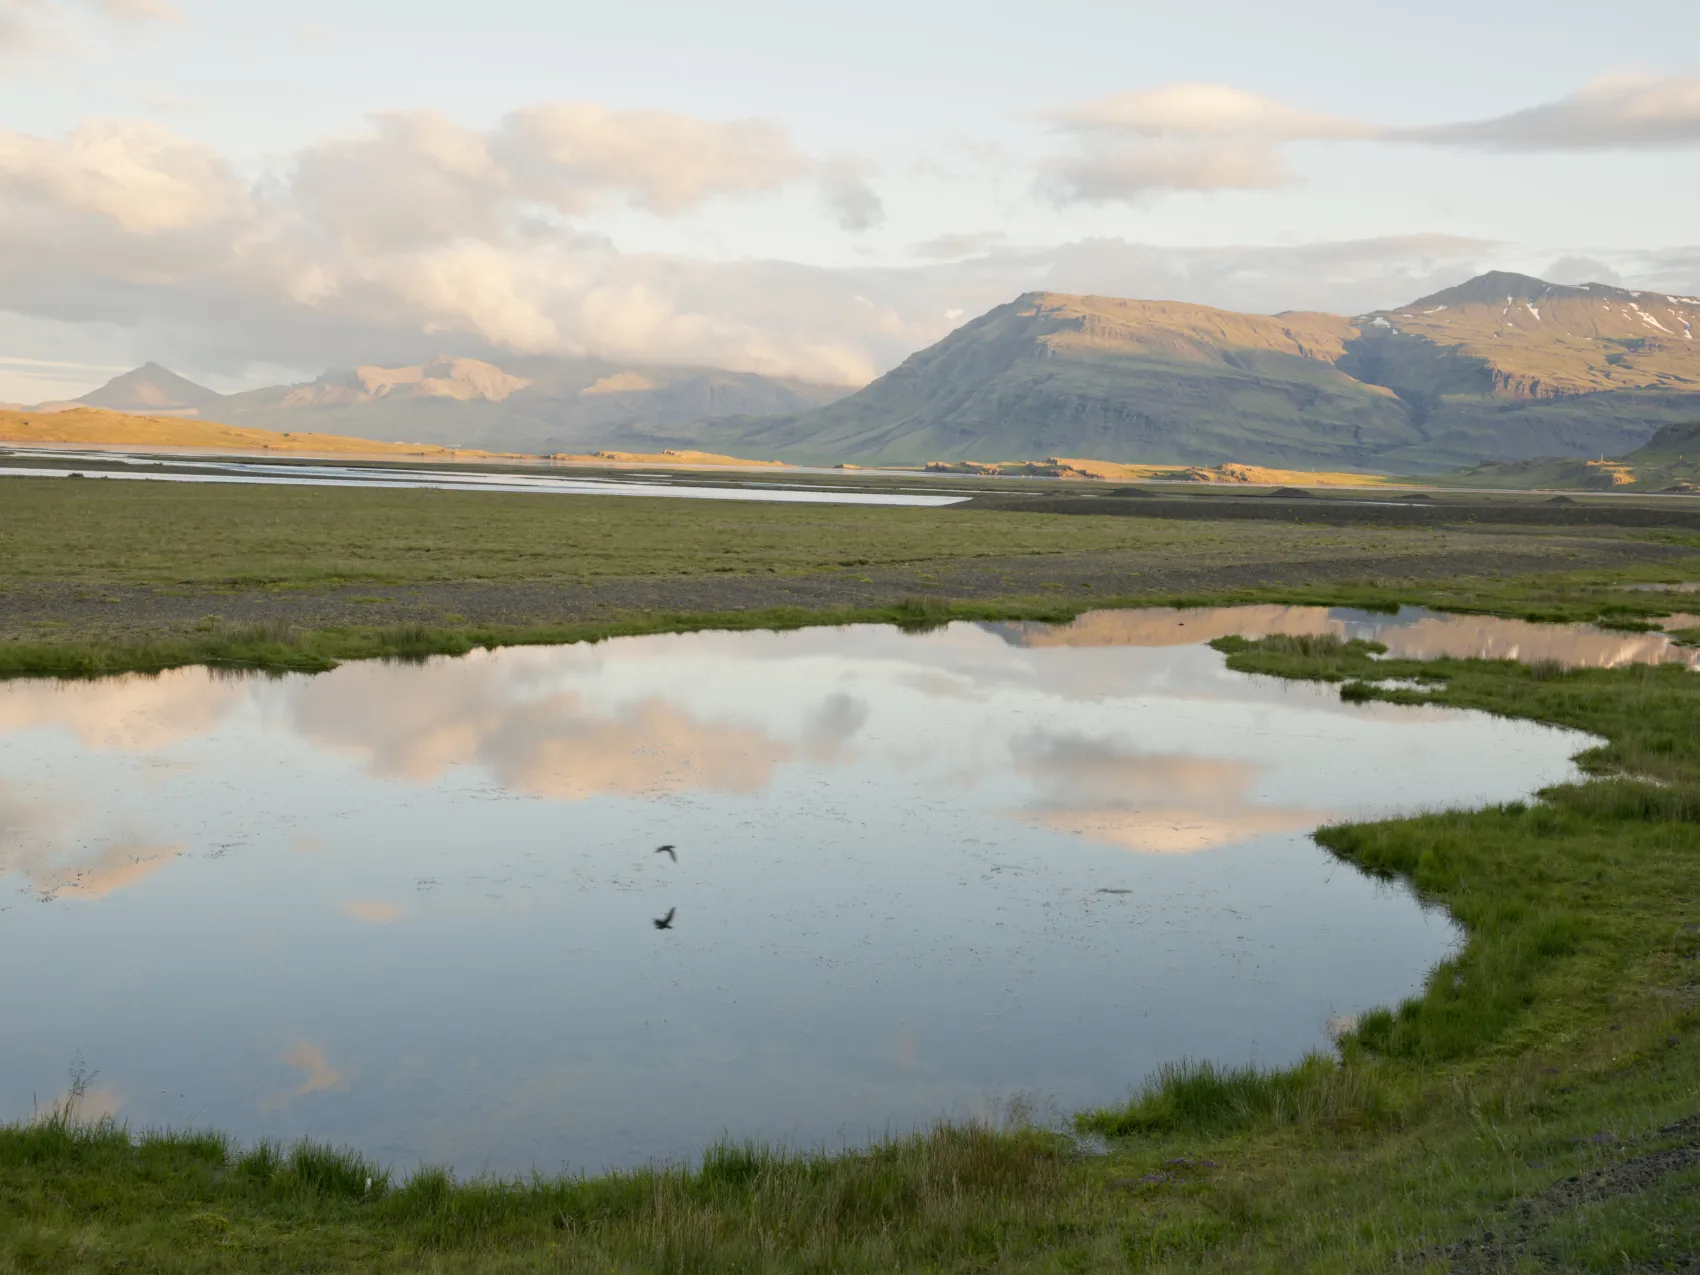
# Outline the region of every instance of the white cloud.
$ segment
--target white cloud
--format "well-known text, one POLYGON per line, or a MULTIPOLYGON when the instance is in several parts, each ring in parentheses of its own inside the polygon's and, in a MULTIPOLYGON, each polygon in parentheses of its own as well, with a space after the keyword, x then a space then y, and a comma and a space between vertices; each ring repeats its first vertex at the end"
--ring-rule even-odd
POLYGON ((1304 110, 1224 84, 1180 83, 1142 91, 1125 92, 1067 106, 1049 113, 1047 118, 1061 129, 1081 133, 1103 132, 1152 138, 1195 139, 1250 139, 1285 140, 1364 137, 1377 131, 1361 122, 1304 110))
POLYGON ((1045 116, 1070 144, 1041 163, 1040 188, 1060 203, 1137 201, 1165 191, 1210 191, 1272 188, 1294 180, 1280 148, 1289 141, 1323 139, 1363 139, 1379 131, 1361 122, 1308 111, 1225 85, 1185 83, 1104 97, 1059 108, 1045 116))
POLYGON ((637 206, 670 216, 714 196, 771 191, 810 172, 811 164, 795 150, 783 129, 761 120, 713 122, 667 112, 647 110, 613 111, 594 103, 564 102, 532 107, 510 115, 493 141, 510 169, 530 193, 567 213, 580 212, 596 197, 617 191, 637 206))
POLYGON ((14 204, 13 212, 32 207, 53 215, 96 214, 132 233, 143 235, 212 223, 244 207, 247 194, 218 155, 206 146, 189 141, 148 120, 87 120, 65 140, 39 139, 16 133, 0 133, 0 187, 14 204))
POLYGON ((196 347, 200 367, 256 360, 296 365, 404 355, 450 347, 694 362, 850 384, 876 375, 889 342, 919 343, 931 329, 913 330, 887 309, 856 321, 871 341, 846 330, 828 273, 764 263, 715 263, 617 252, 604 240, 576 229, 560 210, 621 198, 660 211, 831 173, 841 218, 866 223, 879 213, 877 197, 859 192, 860 166, 816 164, 766 128, 570 111, 528 114, 485 135, 429 111, 383 114, 359 135, 308 146, 272 177, 247 182, 211 150, 150 121, 89 121, 63 139, 0 132, 0 308, 39 318, 140 326, 171 335, 160 348, 196 347), (537 216, 545 184, 555 210, 537 216))
POLYGON ((1299 141, 1357 141, 1432 145, 1511 152, 1578 151, 1700 145, 1700 77, 1617 74, 1600 77, 1560 100, 1490 119, 1395 129, 1368 121, 1314 112, 1221 84, 1178 84, 1108 96, 1059 108, 1042 117, 1065 139, 1063 147, 1040 162, 1039 189, 1060 203, 1138 202, 1165 192, 1267 189, 1294 181, 1283 148, 1299 141))
POLYGON ((1059 202, 1097 203, 1138 200, 1160 192, 1265 189, 1287 184, 1294 179, 1278 147, 1256 140, 1198 143, 1163 140, 1123 141, 1114 138, 1047 159, 1041 166, 1040 188, 1059 202))
POLYGON ((1391 135, 1397 140, 1462 146, 1512 152, 1533 151, 1623 149, 1700 145, 1700 75, 1660 77, 1632 74, 1615 74, 1598 77, 1577 91, 1557 101, 1485 120, 1403 130, 1391 135))

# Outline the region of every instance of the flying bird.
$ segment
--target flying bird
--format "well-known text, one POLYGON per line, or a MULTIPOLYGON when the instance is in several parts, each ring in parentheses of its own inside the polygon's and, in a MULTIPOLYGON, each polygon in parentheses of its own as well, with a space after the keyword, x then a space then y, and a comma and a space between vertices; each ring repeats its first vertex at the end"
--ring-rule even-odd
POLYGON ((664 917, 652 919, 652 923, 657 930, 671 930, 676 908, 670 907, 664 917))
POLYGON ((654 853, 660 854, 665 852, 676 864, 677 858, 674 844, 666 844, 657 847, 654 853))

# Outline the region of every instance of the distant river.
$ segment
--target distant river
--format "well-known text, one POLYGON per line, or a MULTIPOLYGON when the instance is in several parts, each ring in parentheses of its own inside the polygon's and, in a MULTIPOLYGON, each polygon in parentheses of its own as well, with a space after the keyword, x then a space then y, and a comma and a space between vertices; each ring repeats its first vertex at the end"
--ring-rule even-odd
POLYGON ((906 506, 941 506, 959 503, 970 496, 869 490, 847 490, 780 479, 762 480, 745 471, 731 471, 724 477, 736 479, 736 485, 716 486, 678 481, 678 473, 643 475, 614 479, 556 473, 505 473, 437 468, 411 469, 358 465, 279 463, 260 460, 199 460, 115 452, 68 452, 12 448, 16 454, 64 462, 62 467, 0 465, 0 476, 96 480, 137 480, 170 482, 456 490, 489 492, 622 495, 672 498, 906 506))

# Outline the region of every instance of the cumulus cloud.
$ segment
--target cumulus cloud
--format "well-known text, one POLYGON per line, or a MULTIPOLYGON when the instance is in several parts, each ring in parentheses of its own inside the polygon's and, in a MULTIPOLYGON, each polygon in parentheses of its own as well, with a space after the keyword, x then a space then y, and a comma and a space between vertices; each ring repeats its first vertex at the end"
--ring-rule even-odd
POLYGON ((714 122, 667 112, 648 110, 613 111, 594 103, 568 102, 536 106, 509 115, 494 141, 527 191, 567 213, 580 212, 596 196, 618 191, 637 206, 671 216, 709 197, 771 191, 807 173, 811 167, 780 127, 760 120, 714 122))
POLYGON ((1489 119, 1398 131, 1390 135, 1396 140, 1460 146, 1510 152, 1656 148, 1700 144, 1700 75, 1660 77, 1622 73, 1599 77, 1560 100, 1489 119))
POLYGON ((206 225, 247 209, 247 192, 220 157, 209 148, 182 138, 150 120, 87 120, 67 138, 58 141, 0 132, 0 186, 18 213, 43 213, 52 218, 93 216, 110 221, 125 232, 143 236, 206 225))
MULTIPOLYGON (((778 128, 755 121, 717 122, 567 103, 518 111, 488 131, 471 130, 431 110, 380 114, 358 133, 309 145, 260 180, 238 175, 216 152, 148 120, 94 120, 57 139, 0 132, 0 309, 42 318, 194 328, 202 348, 223 343, 278 364, 346 361, 356 340, 359 358, 414 354, 424 338, 479 349, 704 363, 844 383, 864 381, 879 371, 863 340, 847 340, 836 310, 814 285, 825 273, 771 263, 714 263, 620 252, 582 227, 581 213, 601 204, 624 203, 661 216, 679 216, 705 201, 771 193, 796 183, 819 185, 836 220, 850 229, 867 228, 884 215, 858 161, 809 159, 778 128)), ((858 320, 905 343, 918 336, 887 310, 858 320)))

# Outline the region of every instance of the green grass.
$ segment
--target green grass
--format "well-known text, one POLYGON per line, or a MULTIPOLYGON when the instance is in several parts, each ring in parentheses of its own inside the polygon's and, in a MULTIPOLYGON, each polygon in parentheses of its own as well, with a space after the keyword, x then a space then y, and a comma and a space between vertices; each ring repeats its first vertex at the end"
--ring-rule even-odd
MULTIPOLYGON (((1112 518, 1024 515, 943 509, 435 491, 112 482, 73 483, 0 477, 0 579, 82 582, 304 587, 356 583, 547 581, 819 571, 1009 555, 1087 553, 1137 546, 1157 552, 1205 552, 1239 538, 1231 530, 1112 518)), ((1280 544, 1349 537, 1317 528, 1287 528, 1280 544)))

